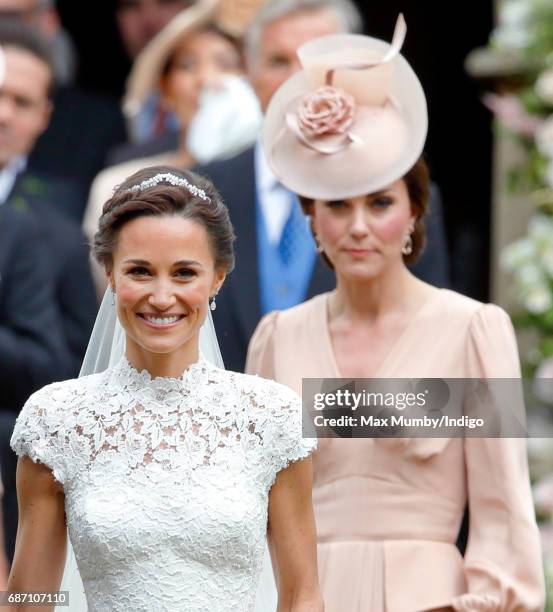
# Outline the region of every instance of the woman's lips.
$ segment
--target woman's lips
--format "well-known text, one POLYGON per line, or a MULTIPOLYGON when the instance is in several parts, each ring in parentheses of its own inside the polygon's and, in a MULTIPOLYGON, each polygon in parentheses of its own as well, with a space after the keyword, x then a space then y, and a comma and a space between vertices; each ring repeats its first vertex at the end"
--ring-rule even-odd
POLYGON ((137 317, 147 326, 154 329, 171 329, 180 324, 187 315, 182 314, 176 315, 169 317, 165 316, 161 316, 157 317, 152 315, 146 315, 141 313, 137 313, 137 317), (162 322, 164 318, 168 322, 162 322))
POLYGON ((359 258, 364 257, 370 254, 376 253, 377 252, 373 249, 365 248, 348 248, 343 250, 345 250, 345 251, 354 257, 355 257, 359 258))

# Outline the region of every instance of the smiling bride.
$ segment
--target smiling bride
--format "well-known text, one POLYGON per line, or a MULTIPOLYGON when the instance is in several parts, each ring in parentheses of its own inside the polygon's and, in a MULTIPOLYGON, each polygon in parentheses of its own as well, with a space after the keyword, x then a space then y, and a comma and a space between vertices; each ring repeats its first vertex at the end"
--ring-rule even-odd
POLYGON ((124 182, 105 205, 92 251, 107 272, 117 316, 126 336, 126 352, 116 364, 103 372, 47 386, 31 397, 18 418, 11 444, 19 456, 18 489, 20 516, 16 552, 7 590, 17 592, 59 590, 65 561, 67 525, 90 611, 144 611, 233 612, 253 610, 267 536, 273 556, 281 611, 319 612, 323 609, 317 581, 315 529, 311 501, 311 454, 316 441, 301 437, 301 402, 297 395, 282 385, 215 367, 199 351, 199 332, 218 291, 233 266, 233 231, 226 208, 211 184, 192 173, 162 166, 139 171, 124 182))

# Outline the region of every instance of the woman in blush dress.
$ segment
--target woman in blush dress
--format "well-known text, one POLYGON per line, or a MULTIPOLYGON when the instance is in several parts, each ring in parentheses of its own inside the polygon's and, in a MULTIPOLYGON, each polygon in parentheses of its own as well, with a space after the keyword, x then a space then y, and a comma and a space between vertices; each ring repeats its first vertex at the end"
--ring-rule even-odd
MULTIPOLYGON (((399 51, 406 31, 400 17, 392 45, 370 38, 350 35, 328 36, 304 45, 298 53, 304 71, 288 80, 274 97, 266 116, 264 147, 273 172, 285 186, 299 194, 322 257, 336 270, 337 289, 286 311, 269 313, 260 323, 249 347, 247 370, 275 380, 301 393, 303 378, 520 378, 516 343, 509 317, 498 306, 480 303, 449 290, 439 290, 416 279, 406 267, 422 250, 430 177, 421 155, 426 135, 427 116, 424 95, 418 79, 399 51)), ((463 612, 539 612, 545 603, 539 538, 533 510, 524 438, 412 438, 388 439, 322 439, 314 456, 314 504, 318 538, 319 576, 326 612, 419 612, 423 610, 455 610, 463 612), (469 542, 463 558, 455 543, 467 502, 470 512, 469 542)))
POLYGON ((7 588, 12 592, 55 591, 59 588, 66 548, 66 521, 90 611, 122 611, 253 612, 268 534, 278 580, 279 612, 322 612, 317 580, 316 541, 311 500, 311 453, 316 441, 301 437, 301 402, 293 391, 276 383, 214 367, 199 351, 199 332, 221 285, 233 266, 233 233, 227 210, 211 183, 191 173, 161 166, 140 171, 125 181, 105 205, 92 251, 108 274, 119 321, 126 335, 126 352, 115 366, 96 374, 47 386, 30 397, 18 418, 11 442, 19 456, 18 485, 20 516, 15 556, 7 588))

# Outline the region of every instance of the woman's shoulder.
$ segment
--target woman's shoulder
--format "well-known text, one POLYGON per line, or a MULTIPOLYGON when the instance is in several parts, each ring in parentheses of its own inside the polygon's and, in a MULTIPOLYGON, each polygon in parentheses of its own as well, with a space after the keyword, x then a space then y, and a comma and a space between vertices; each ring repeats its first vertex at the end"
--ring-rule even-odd
POLYGON ((32 394, 27 401, 25 405, 32 405, 44 410, 48 408, 53 409, 57 407, 63 408, 70 404, 73 400, 84 396, 89 397, 93 391, 101 387, 103 382, 107 379, 107 372, 103 372, 80 377, 54 382, 47 385, 32 394))
POLYGON ((256 407, 269 407, 275 405, 286 406, 290 406, 301 401, 298 395, 290 388, 273 380, 268 379, 252 374, 247 374, 223 369, 218 370, 238 397, 250 404, 256 407))
POLYGON ((482 319, 491 320, 500 320, 509 319, 508 315, 503 308, 495 304, 482 302, 449 289, 437 289, 439 298, 436 303, 441 312, 451 319, 453 317, 465 320, 470 323, 475 323, 482 319))
POLYGON ((328 293, 324 293, 315 296, 308 300, 285 310, 279 311, 273 311, 264 316, 261 321, 260 326, 275 328, 292 328, 298 325, 302 325, 306 320, 311 319, 313 315, 322 309, 326 308, 326 304, 328 293))

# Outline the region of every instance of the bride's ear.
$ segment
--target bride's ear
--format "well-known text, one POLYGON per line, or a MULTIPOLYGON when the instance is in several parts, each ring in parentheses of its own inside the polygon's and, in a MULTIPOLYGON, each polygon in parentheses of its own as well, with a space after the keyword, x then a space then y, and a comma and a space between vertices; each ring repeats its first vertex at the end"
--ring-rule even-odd
POLYGON ((106 267, 106 275, 108 282, 108 283, 114 293, 115 291, 115 280, 112 266, 108 267, 106 267))
POLYGON ((226 278, 226 271, 225 271, 221 269, 216 271, 212 288, 212 294, 216 294, 218 293, 226 278))

